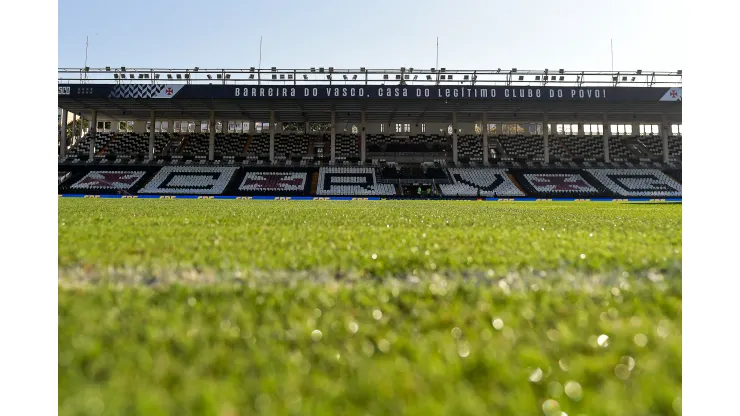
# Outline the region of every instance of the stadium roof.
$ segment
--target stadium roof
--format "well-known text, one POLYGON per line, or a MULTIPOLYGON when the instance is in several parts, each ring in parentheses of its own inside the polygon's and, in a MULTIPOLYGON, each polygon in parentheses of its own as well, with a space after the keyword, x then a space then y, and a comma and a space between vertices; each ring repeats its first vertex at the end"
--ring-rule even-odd
POLYGON ((408 121, 449 122, 454 110, 459 122, 480 121, 484 111, 489 121, 537 121, 546 110, 551 121, 601 121, 605 112, 614 121, 655 121, 665 114, 672 122, 681 122, 681 71, 671 72, 634 71, 630 72, 486 70, 409 69, 391 70, 343 70, 331 68, 289 69, 174 69, 138 68, 86 69, 59 69, 59 107, 86 114, 98 109, 99 116, 120 120, 147 119, 154 110, 158 119, 207 119, 211 110, 220 119, 268 120, 272 110, 279 121, 330 121, 330 111, 335 111, 338 121, 360 122, 360 111, 366 111, 367 122, 408 121))

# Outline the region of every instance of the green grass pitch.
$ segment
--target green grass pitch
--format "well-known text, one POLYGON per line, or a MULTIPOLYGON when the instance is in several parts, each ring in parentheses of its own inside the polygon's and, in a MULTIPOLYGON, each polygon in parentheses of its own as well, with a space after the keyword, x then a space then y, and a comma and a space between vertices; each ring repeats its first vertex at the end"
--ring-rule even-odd
POLYGON ((59 277, 59 410, 61 415, 559 415, 668 415, 681 413, 681 206, 660 204, 353 201, 94 200, 62 198, 58 207, 59 277))

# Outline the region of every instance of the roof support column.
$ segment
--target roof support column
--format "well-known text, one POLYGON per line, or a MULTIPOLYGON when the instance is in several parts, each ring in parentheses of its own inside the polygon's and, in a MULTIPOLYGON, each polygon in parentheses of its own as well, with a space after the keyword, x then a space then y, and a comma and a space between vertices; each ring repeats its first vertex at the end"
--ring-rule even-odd
POLYGON ((366 157, 366 111, 362 109, 361 114, 361 123, 360 146, 360 155, 361 163, 365 165, 366 157))
POLYGON ((584 137, 584 124, 583 122, 579 122, 577 125, 577 137, 584 137))
POLYGON ((66 109, 62 109, 61 128, 60 135, 60 139, 59 158, 63 160, 66 156, 67 138, 66 133, 68 114, 66 109))
POLYGON ((488 127, 486 114, 484 111, 482 118, 482 138, 483 164, 488 166, 489 162, 489 156, 488 131, 488 127))
POLYGON ((76 141, 77 133, 76 124, 77 118, 77 114, 73 113, 72 126, 72 139, 73 145, 76 141))
POLYGON ((452 116, 452 126, 453 130, 452 141, 452 145, 453 161, 456 165, 458 162, 458 151, 457 120, 456 113, 457 112, 453 111, 452 116))
POLYGON ((550 131, 549 126, 549 115, 546 110, 543 114, 543 134, 544 156, 544 163, 549 165, 549 135, 550 131))
POLYGON ((335 121, 335 112, 333 109, 331 112, 331 124, 330 153, 331 157, 330 160, 331 164, 335 164, 336 151, 335 140, 336 136, 335 121))
POLYGON ((154 158, 154 154, 155 132, 155 112, 151 110, 150 117, 150 121, 149 144, 149 150, 148 152, 149 156, 148 160, 153 160, 154 158))
POLYGON ((663 163, 668 165, 669 161, 669 155, 668 138, 670 126, 665 115, 662 115, 662 120, 660 132, 662 141, 663 157, 663 163))
POLYGON ((635 122, 633 123, 632 124, 632 131, 631 135, 634 136, 639 136, 640 134, 640 126, 639 122, 635 122))
POLYGON ((216 125, 215 118, 215 112, 210 110, 209 127, 209 150, 208 155, 209 161, 214 161, 215 145, 215 129, 216 125))
POLYGON ((270 117, 269 126, 270 132, 269 153, 269 157, 271 163, 275 161, 274 151, 275 143, 275 115, 274 110, 270 110, 270 117))
POLYGON ((89 156, 88 160, 93 162, 95 150, 95 144, 97 129, 97 110, 94 110, 92 113, 91 125, 89 134, 90 138, 89 156))
POLYGON ((174 121, 172 120, 168 120, 167 123, 167 133, 171 133, 170 134, 174 133, 174 121))
POLYGON ((605 163, 610 163, 609 144, 609 140, 611 135, 611 131, 607 112, 605 113, 603 115, 603 137, 604 155, 604 159, 605 163))
POLYGON ((310 129, 309 122, 307 121, 305 121, 304 132, 304 134, 308 135, 310 133, 310 129))

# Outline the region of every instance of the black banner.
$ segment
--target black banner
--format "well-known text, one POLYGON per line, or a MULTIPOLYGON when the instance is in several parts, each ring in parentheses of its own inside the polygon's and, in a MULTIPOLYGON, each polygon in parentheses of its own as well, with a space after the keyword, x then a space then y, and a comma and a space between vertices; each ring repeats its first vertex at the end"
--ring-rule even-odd
POLYGON ((681 101, 681 88, 615 87, 550 87, 528 86, 524 87, 486 86, 425 86, 403 85, 394 86, 322 85, 301 86, 295 85, 282 86, 270 85, 236 85, 130 84, 109 85, 99 84, 59 84, 59 97, 126 99, 231 99, 235 100, 348 99, 425 100, 558 101, 681 101))

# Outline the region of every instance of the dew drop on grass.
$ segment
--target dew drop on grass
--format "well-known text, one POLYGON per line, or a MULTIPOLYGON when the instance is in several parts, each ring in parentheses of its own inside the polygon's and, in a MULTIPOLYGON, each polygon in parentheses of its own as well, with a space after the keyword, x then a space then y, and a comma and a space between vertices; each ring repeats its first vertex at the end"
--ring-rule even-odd
POLYGON ((372 259, 375 260, 377 259, 377 254, 373 253, 372 255, 372 259))
POLYGON ((197 304, 197 300, 193 297, 189 297, 187 302, 190 307, 193 307, 197 304))
POLYGON ((383 315, 381 311, 378 309, 374 309, 372 313, 372 315, 375 320, 379 320, 381 319, 383 315))
POLYGON ((536 368, 529 376, 528 378, 530 382, 533 382, 535 383, 540 382, 543 376, 543 372, 540 368, 536 368))
POLYGON ((355 322, 350 322, 348 326, 349 330, 354 334, 358 332, 359 328, 358 324, 355 322))
POLYGON ((628 366, 624 364, 619 364, 617 365, 616 365, 614 370, 615 374, 618 378, 622 380, 626 380, 630 375, 631 373, 628 366))
POLYGON ((598 345, 601 347, 607 347, 609 344, 609 338, 607 335, 603 334, 602 334, 598 336, 597 341, 598 345))
POLYGON ((567 381, 564 387, 564 392, 571 400, 578 401, 582 398, 583 393, 581 385, 575 381, 567 381))
POLYGON ((580 256, 581 259, 585 259, 586 257, 587 256, 583 253, 581 253, 580 256))
POLYGON ((636 364, 635 359, 629 356, 624 356, 620 358, 620 363, 625 365, 628 367, 629 371, 633 370, 636 364))
POLYGON ((634 341, 637 346, 641 347, 645 347, 648 343, 648 339, 646 335, 639 333, 634 336, 634 341))
POLYGON ((499 318, 495 318, 492 322, 493 327, 497 330, 501 330, 504 326, 504 324, 503 320, 499 318))
POLYGON ((542 403, 542 410, 546 416, 562 416, 562 412, 561 412, 559 403, 557 401, 552 399, 549 399, 542 403))
POLYGON ((390 350, 390 343, 388 340, 384 339, 380 339, 377 344, 378 348, 381 352, 386 353, 390 350))
POLYGON ((321 341, 322 337, 322 332, 317 329, 315 330, 313 330, 311 334, 311 337, 314 342, 318 342, 321 341))
POLYGON ((468 343, 469 342, 460 342, 458 345, 458 353, 460 357, 465 358, 469 356, 470 352, 470 347, 468 343))
POLYGON ((462 336, 462 332, 460 328, 456 327, 455 327, 451 330, 451 334, 453 338, 458 339, 462 336))

